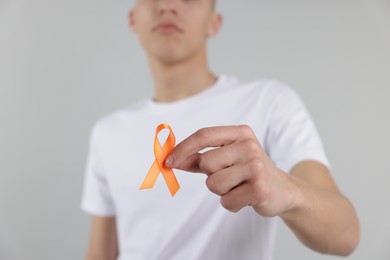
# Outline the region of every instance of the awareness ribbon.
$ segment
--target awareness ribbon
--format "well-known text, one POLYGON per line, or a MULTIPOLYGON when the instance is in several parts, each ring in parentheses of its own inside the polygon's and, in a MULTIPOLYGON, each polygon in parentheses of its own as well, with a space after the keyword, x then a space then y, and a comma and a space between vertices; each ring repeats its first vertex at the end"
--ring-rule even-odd
POLYGON ((161 124, 157 126, 155 136, 154 145, 154 149, 155 159, 142 184, 139 190, 153 188, 153 187, 157 179, 160 172, 161 172, 168 187, 172 196, 173 197, 180 187, 172 169, 165 166, 165 160, 175 145, 175 137, 173 132, 171 128, 168 124, 161 124), (169 134, 163 146, 159 143, 158 136, 159 132, 164 129, 169 129, 169 134))

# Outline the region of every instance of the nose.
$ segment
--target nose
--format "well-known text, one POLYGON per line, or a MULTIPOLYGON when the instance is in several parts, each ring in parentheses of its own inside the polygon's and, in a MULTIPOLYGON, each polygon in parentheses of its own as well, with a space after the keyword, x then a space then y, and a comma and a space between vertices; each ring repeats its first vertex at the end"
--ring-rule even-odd
POLYGON ((177 0, 160 0, 160 4, 159 9, 160 14, 169 14, 169 13, 177 15, 177 0))

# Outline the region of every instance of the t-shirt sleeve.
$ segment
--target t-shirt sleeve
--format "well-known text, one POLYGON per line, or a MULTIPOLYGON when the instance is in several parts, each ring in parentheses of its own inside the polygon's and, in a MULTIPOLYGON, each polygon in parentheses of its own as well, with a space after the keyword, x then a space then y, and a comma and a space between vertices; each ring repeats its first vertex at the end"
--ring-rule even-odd
POLYGON ((115 216, 115 208, 112 197, 104 170, 103 165, 100 154, 99 147, 100 138, 99 131, 99 125, 95 124, 91 132, 89 140, 89 148, 85 171, 83 191, 81 202, 81 209, 88 213, 93 215, 104 216, 115 216))
POLYGON ((321 163, 330 169, 331 167, 325 153, 322 142, 314 123, 305 106, 299 96, 288 86, 278 82, 270 87, 271 97, 269 120, 266 137, 266 149, 270 157, 279 168, 289 173, 294 166, 300 162, 307 160, 313 160, 321 163))

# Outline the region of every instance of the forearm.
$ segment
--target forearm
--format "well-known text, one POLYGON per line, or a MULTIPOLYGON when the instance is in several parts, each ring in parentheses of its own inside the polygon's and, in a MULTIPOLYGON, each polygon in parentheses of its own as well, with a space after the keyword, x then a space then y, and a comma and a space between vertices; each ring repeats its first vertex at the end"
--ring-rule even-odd
POLYGON ((297 189, 297 205, 290 210, 280 215, 283 220, 295 234, 303 244, 314 250, 323 253, 341 255, 349 255, 355 248, 359 239, 359 225, 355 211, 351 203, 337 191, 322 189, 291 175, 291 180, 297 189))
POLYGON ((88 252, 88 253, 85 258, 87 260, 116 260, 118 256, 117 254, 113 254, 109 253, 100 254, 99 252, 88 252))
POLYGON ((88 260, 113 260, 117 259, 119 250, 118 249, 118 243, 116 229, 116 217, 104 217, 94 216, 92 223, 91 237, 87 253, 85 259, 88 260))

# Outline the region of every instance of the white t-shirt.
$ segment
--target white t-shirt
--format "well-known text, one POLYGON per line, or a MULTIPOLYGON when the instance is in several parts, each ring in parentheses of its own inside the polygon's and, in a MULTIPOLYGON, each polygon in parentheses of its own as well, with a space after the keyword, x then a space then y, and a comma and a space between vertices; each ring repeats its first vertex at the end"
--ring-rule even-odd
POLYGON ((121 260, 136 259, 158 260, 225 259, 268 260, 272 259, 277 219, 261 217, 249 206, 236 213, 229 212, 220 205, 220 197, 210 192, 205 185, 206 175, 174 170, 176 176, 181 187, 174 197, 171 196, 161 173, 153 189, 138 190, 154 160, 154 138, 156 126, 162 123, 167 123, 172 127, 178 143, 200 128, 214 126, 247 124, 251 126, 265 150, 278 167, 287 172, 297 163, 304 160, 316 160, 329 167, 320 138, 310 117, 300 99, 289 87, 278 81, 272 80, 258 80, 244 84, 234 77, 222 75, 212 87, 192 96, 172 103, 157 103, 150 98, 115 112, 103 118, 96 123, 90 137, 90 147, 81 206, 83 210, 94 215, 105 216, 116 216, 121 260))

